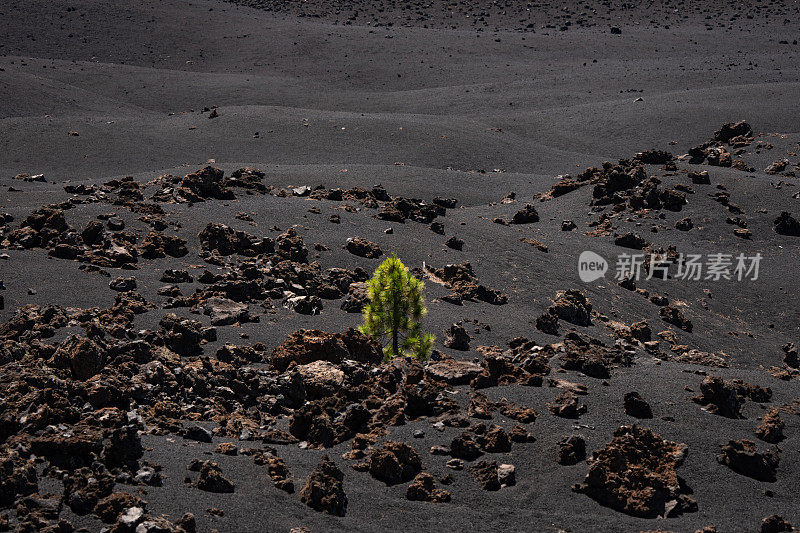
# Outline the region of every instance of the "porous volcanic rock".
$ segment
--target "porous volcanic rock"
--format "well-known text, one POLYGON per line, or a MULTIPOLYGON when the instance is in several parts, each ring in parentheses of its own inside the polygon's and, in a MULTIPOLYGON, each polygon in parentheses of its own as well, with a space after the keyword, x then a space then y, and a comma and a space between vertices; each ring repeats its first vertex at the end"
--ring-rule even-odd
POLYGON ((445 503, 451 500, 450 492, 436 488, 433 476, 425 472, 421 472, 416 476, 411 484, 407 487, 406 494, 406 499, 414 501, 422 501, 436 503, 445 503))
POLYGON ((785 422, 781 419, 779 410, 775 408, 770 408, 763 417, 761 422, 756 430, 756 436, 763 441, 770 443, 776 443, 780 441, 784 438, 784 434, 785 422))
POLYGON ((729 418, 742 418, 741 411, 743 401, 738 392, 735 384, 731 382, 715 376, 707 376, 702 381, 700 387, 701 394, 692 399, 697 403, 706 406, 706 410, 712 413, 729 418))
POLYGON ((583 483, 573 486, 573 490, 588 495, 602 504, 631 515, 642 517, 670 516, 674 514, 696 510, 696 502, 687 496, 676 471, 686 456, 688 446, 666 440, 649 429, 634 425, 619 427, 614 433, 614 438, 604 448, 593 453, 589 461, 589 471, 583 483))
POLYGON ((549 313, 559 318, 576 325, 583 326, 589 326, 591 323, 591 315, 592 305, 581 291, 574 289, 558 292, 555 300, 548 310, 549 313))
POLYGON ((383 252, 377 244, 359 237, 347 239, 345 247, 350 253, 361 257, 373 259, 382 256, 383 252))
POLYGON ((562 465, 566 466, 575 465, 586 458, 586 441, 581 435, 569 435, 561 439, 558 444, 557 462, 562 465))
POLYGON ((280 371, 286 370, 291 363, 306 364, 316 361, 328 361, 332 363, 341 363, 345 358, 373 365, 379 364, 383 359, 382 347, 374 340, 352 328, 343 333, 330 333, 319 330, 310 330, 300 329, 291 334, 278 346, 273 350, 270 361, 271 365, 280 371))
POLYGON ((373 450, 369 459, 369 474, 388 485, 392 485, 412 480, 422 469, 419 453, 411 446, 403 442, 387 441, 382 448, 373 450))
POLYGON ((306 480, 299 494, 300 501, 317 511, 323 511, 334 516, 345 516, 348 501, 343 489, 343 480, 344 476, 340 469, 333 463, 327 455, 323 455, 319 463, 306 480))
POLYGON ((218 464, 210 461, 206 461, 201 468, 199 477, 197 483, 197 488, 203 491, 217 493, 232 493, 235 489, 235 484, 223 476, 218 464))
POLYGON ((469 350, 469 344, 471 337, 464 327, 462 323, 457 323, 451 325, 448 329, 444 331, 445 336, 444 343, 445 347, 461 351, 465 351, 469 350))
POLYGON ((759 452, 754 441, 744 440, 729 440, 727 444, 722 447, 721 453, 717 455, 718 462, 727 466, 739 474, 761 481, 772 482, 776 480, 776 474, 779 463, 779 457, 777 452, 773 450, 759 452))
POLYGON ((469 384, 482 371, 482 367, 475 363, 467 361, 462 361, 449 358, 429 363, 425 365, 425 374, 430 379, 443 382, 454 385, 460 385, 469 384))
POLYGON ((501 489, 501 485, 498 474, 498 464, 494 461, 488 462, 484 461, 480 461, 472 467, 472 474, 474 479, 483 490, 490 491, 496 491, 501 489))
POLYGON ((515 213, 512 218, 511 223, 516 224, 526 224, 538 222, 540 218, 538 213, 534 206, 527 204, 524 208, 515 213))

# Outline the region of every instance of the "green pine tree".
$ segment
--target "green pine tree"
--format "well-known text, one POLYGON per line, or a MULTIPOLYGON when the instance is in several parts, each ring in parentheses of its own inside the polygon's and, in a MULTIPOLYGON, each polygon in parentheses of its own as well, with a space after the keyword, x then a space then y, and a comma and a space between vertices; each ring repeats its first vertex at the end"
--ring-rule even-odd
POLYGON ((424 284, 412 275, 393 252, 376 270, 368 285, 369 302, 363 310, 364 323, 360 329, 363 333, 387 342, 384 351, 387 360, 397 355, 412 356, 424 361, 432 351, 434 336, 421 331, 421 319, 426 313, 423 295, 424 284))

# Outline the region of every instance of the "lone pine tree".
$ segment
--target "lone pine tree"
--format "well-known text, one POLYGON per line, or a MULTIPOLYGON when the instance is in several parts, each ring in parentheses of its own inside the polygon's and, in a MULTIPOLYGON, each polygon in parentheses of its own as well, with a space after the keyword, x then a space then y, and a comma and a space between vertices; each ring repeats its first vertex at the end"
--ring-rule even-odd
POLYGON ((363 333, 380 339, 384 342, 388 341, 384 349, 385 359, 400 355, 412 356, 422 360, 427 359, 432 349, 434 337, 430 334, 422 333, 420 319, 426 314, 426 310, 422 293, 424 286, 423 282, 414 277, 396 255, 392 254, 376 270, 368 285, 369 302, 363 310, 364 323, 360 329, 363 333))

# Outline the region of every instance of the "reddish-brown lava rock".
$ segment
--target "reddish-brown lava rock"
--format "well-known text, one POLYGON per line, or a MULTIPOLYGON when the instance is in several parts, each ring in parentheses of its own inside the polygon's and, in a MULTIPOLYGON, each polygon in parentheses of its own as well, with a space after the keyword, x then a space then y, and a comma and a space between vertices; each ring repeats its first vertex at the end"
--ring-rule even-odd
POLYGON ((772 515, 762 519, 760 533, 779 533, 795 531, 794 527, 787 521, 778 515, 772 515))
POLYGON ((575 465, 586 458, 586 441, 581 435, 569 435, 561 439, 558 444, 557 462, 562 465, 566 466, 575 465))
POLYGON ((270 456, 266 458, 266 465, 268 469, 268 472, 276 488, 292 494, 295 489, 294 484, 290 476, 290 472, 283 459, 275 456, 270 456))
POLYGON ((451 500, 450 492, 436 488, 433 476, 425 472, 421 472, 416 476, 411 484, 407 487, 406 494, 407 499, 413 501, 422 501, 436 503, 445 503, 451 500))
POLYGON ((717 455, 717 461, 740 474, 761 481, 767 481, 771 482, 776 480, 776 474, 779 463, 779 457, 776 451, 772 450, 764 452, 759 452, 754 441, 744 440, 731 440, 722 447, 721 453, 717 455))
POLYGON ((482 371, 482 367, 478 364, 467 361, 459 361, 451 358, 447 358, 440 361, 430 362, 425 366, 425 375, 429 379, 446 383, 453 385, 462 385, 469 384, 482 371))
POLYGON ((235 487, 234 483, 224 477, 218 464, 214 462, 206 461, 201 468, 197 484, 197 488, 206 492, 221 493, 230 493, 234 492, 235 487))
POLYGON ((538 222, 540 218, 538 213, 534 206, 527 204, 526 206, 513 215, 511 222, 513 224, 525 224, 538 222))
MULTIPOLYGON (((471 386, 476 389, 480 389, 498 386, 516 384, 534 386, 540 386, 543 380, 542 376, 537 374, 532 374, 521 367, 516 365, 507 358, 506 354, 496 355, 493 353, 486 353, 482 365, 483 369, 481 373, 471 382, 471 386)), ((538 371, 542 369, 541 365, 536 364, 532 366, 532 370, 538 371)), ((533 362, 538 363, 535 359, 533 362)))
POLYGON ((382 348, 379 343, 351 328, 346 333, 330 333, 318 330, 312 330, 300 329, 291 334, 278 346, 273 350, 270 362, 272 366, 280 371, 286 370, 291 363, 306 364, 316 361, 328 361, 334 363, 340 363, 346 359, 351 359, 361 362, 375 365, 380 363, 383 358, 382 348))
POLYGON ((494 409, 494 405, 488 398, 488 397, 477 391, 473 393, 468 406, 468 416, 480 419, 491 419, 494 409))
POLYGON ((345 249, 351 253, 358 256, 372 259, 380 257, 383 253, 378 245, 365 239, 358 237, 347 239, 345 249))
POLYGON ((780 417, 778 409, 774 408, 770 408, 765 414, 760 424, 756 430, 756 436, 763 441, 770 443, 776 443, 780 441, 784 438, 784 433, 785 423, 780 417))
POLYGON ((202 250, 209 252, 215 251, 223 256, 235 254, 247 256, 254 256, 263 253, 272 253, 274 246, 272 240, 258 238, 243 231, 235 230, 224 224, 218 223, 209 223, 198 235, 202 250))
POLYGON ((319 463, 308 477, 300 492, 300 501, 317 511, 323 511, 334 516, 344 516, 347 508, 347 497, 344 492, 342 483, 344 475, 338 467, 330 459, 327 455, 323 455, 319 463))
POLYGON ((105 362, 105 351, 93 341, 85 337, 81 337, 76 335, 72 335, 60 344, 53 357, 55 365, 64 368, 69 368, 74 378, 80 380, 87 380, 102 370, 105 362))
POLYGON ((611 378, 611 369, 620 366, 631 366, 633 359, 631 352, 625 350, 618 346, 609 347, 599 340, 591 337, 585 338, 572 330, 565 335, 563 346, 564 352, 559 358, 560 366, 566 370, 572 370, 579 371, 588 376, 603 379, 611 378))
POLYGON ((94 511, 105 523, 112 523, 116 521, 121 513, 125 510, 132 507, 139 507, 146 510, 146 502, 137 496, 133 494, 122 492, 115 492, 102 499, 95 505, 94 511))
POLYGON ((706 406, 706 410, 715 414, 729 418, 742 418, 741 412, 742 404, 743 403, 735 385, 731 382, 715 376, 707 376, 702 382, 700 386, 701 394, 697 396, 693 399, 695 402, 706 406))
POLYGON ((565 418, 578 418, 587 411, 587 407, 583 404, 580 404, 577 396, 571 390, 565 390, 555 398, 553 402, 547 404, 548 409, 553 415, 565 418))
POLYGON ((659 314, 662 319, 663 320, 668 323, 674 325, 683 330, 691 333, 693 329, 693 323, 687 318, 680 309, 670 306, 665 306, 659 309, 659 314))
POLYGON ((472 472, 473 477, 483 490, 490 491, 495 491, 500 490, 501 486, 498 476, 498 464, 494 461, 490 462, 480 461, 473 466, 472 472))
POLYGON ((382 448, 374 450, 371 454, 369 460, 369 472, 373 477, 390 485, 408 481, 421 471, 421 461, 418 453, 413 447, 401 442, 387 441, 382 448))
POLYGON ((451 457, 468 460, 473 460, 483 455, 483 451, 480 448, 478 443, 470 432, 464 432, 452 440, 450 448, 451 457))
POLYGON ((589 460, 589 471, 583 483, 573 486, 573 490, 588 495, 602 504, 631 515, 643 517, 670 516, 674 514, 696 510, 696 502, 687 496, 676 471, 685 458, 688 446, 666 440, 649 429, 634 425, 619 427, 614 433, 614 438, 602 449, 595 452, 589 460))
POLYGON ((446 264, 441 270, 428 267, 427 272, 437 283, 443 284, 452 290, 453 294, 444 298, 447 302, 463 305, 463 300, 482 301, 495 305, 502 305, 508 303, 508 297, 497 290, 490 289, 479 283, 473 268, 469 261, 459 264, 446 264))
POLYGON ((483 450, 489 453, 503 453, 511 451, 512 442, 509 436, 504 429, 504 428, 498 425, 493 425, 486 430, 485 433, 478 435, 477 441, 483 450))
POLYGON ((0 505, 4 506, 8 506, 12 505, 17 497, 24 496, 34 493, 38 490, 38 482, 35 462, 24 460, 15 454, 5 456, 0 458, 0 505))
POLYGON ((589 326, 591 323, 591 315, 592 305, 581 291, 573 289, 558 292, 555 300, 548 310, 549 313, 554 315, 563 320, 579 326, 589 326))
POLYGON ((181 197, 187 201, 194 202, 206 199, 211 199, 226 200, 235 199, 234 193, 227 188, 227 183, 224 177, 224 171, 210 166, 207 166, 202 169, 186 175, 183 179, 179 188, 175 191, 177 196, 181 197))

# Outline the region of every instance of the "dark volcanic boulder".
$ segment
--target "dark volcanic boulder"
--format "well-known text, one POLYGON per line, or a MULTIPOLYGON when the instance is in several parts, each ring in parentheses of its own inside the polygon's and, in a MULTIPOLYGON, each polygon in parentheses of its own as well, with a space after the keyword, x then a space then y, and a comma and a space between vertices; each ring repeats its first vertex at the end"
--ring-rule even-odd
POLYGON ((465 432, 452 440, 450 449, 452 457, 467 460, 473 460, 483 455, 483 453, 474 437, 469 432, 465 432))
POLYGON ((644 238, 637 234, 631 233, 626 233, 626 234, 618 236, 614 239, 614 244, 618 246, 627 248, 640 250, 647 246, 648 242, 644 238))
POLYGON ((70 369, 72 373, 73 378, 79 380, 87 380, 102 370, 105 363, 105 350, 98 345, 93 340, 83 337, 72 335, 65 340, 60 344, 53 357, 54 363, 57 366, 70 369))
POLYGON ((782 533, 795 531, 793 526, 779 515, 771 515, 762 520, 760 532, 763 533, 782 533))
POLYGON ((421 461, 418 453, 413 447, 401 442, 387 441, 382 448, 373 451, 369 459, 369 473, 375 478, 389 485, 405 482, 410 480, 421 471, 421 461))
POLYGON ((701 394, 694 398, 693 401, 706 406, 707 411, 729 418, 742 418, 741 411, 743 401, 739 395, 736 386, 732 383, 719 377, 711 376, 707 376, 702 382, 700 386, 701 394))
POLYGON ((182 181, 178 193, 190 201, 196 201, 209 198, 223 200, 235 199, 234 193, 227 188, 227 184, 224 178, 224 171, 207 165, 205 168, 185 176, 182 181))
POLYGON ((286 370, 291 363, 306 364, 316 361, 328 361, 334 363, 341 363, 346 358, 373 365, 379 364, 383 358, 382 348, 380 344, 363 334, 352 328, 343 333, 330 333, 319 330, 309 330, 301 329, 294 332, 287 337, 282 344, 276 347, 272 352, 271 361, 272 366, 280 371, 286 370))
POLYGON ((197 488, 206 492, 221 493, 232 493, 235 489, 235 484, 223 476, 218 464, 214 462, 208 461, 201 468, 197 484, 197 488))
POLYGON ((200 322, 196 320, 180 317, 172 313, 168 313, 163 316, 159 323, 160 328, 159 335, 166 347, 182 356, 198 355, 202 350, 200 344, 204 336, 204 330, 200 322))
POLYGON ((534 206, 528 204, 522 209, 513 215, 511 223, 515 224, 525 224, 538 222, 540 218, 534 206))
POLYGON ((469 343, 471 338, 461 323, 453 324, 448 329, 444 331, 445 335, 444 345, 448 348, 463 351, 469 350, 469 343))
POLYGON ((734 123, 726 123, 722 125, 722 127, 714 132, 714 140, 721 142, 729 142, 732 138, 741 136, 746 137, 752 137, 753 134, 751 126, 745 121, 741 121, 734 123))
POLYGON ((436 488, 433 476, 424 472, 417 475, 411 484, 407 487, 406 494, 407 499, 413 501, 422 501, 436 503, 445 503, 450 501, 451 497, 449 491, 441 490, 436 488))
POLYGON ((348 288, 348 293, 345 297, 341 305, 341 309, 348 313, 360 313, 369 302, 369 298, 367 284, 364 282, 352 282, 348 288))
POLYGON ((25 496, 35 493, 38 489, 38 483, 35 463, 32 461, 24 460, 15 454, 5 456, 0 458, 0 505, 7 507, 12 505, 18 496, 25 496))
POLYGON ((630 392, 625 394, 624 399, 624 406, 626 414, 638 418, 652 418, 652 411, 650 406, 647 401, 644 400, 638 392, 630 392))
POLYGON ((588 495, 602 504, 631 515, 642 517, 668 516, 684 511, 696 511, 696 503, 686 495, 676 471, 685 458, 688 446, 665 440, 648 429, 634 426, 621 426, 614 433, 614 438, 602 449, 595 452, 589 460, 589 471, 583 483, 573 486, 573 490, 588 495))
POLYGON ((779 463, 779 457, 775 451, 759 452, 754 442, 747 440, 730 440, 727 444, 722 447, 722 451, 717 457, 718 462, 727 466, 738 473, 758 480, 771 482, 776 480, 776 473, 779 463))
POLYGON ((234 230, 225 224, 217 223, 209 223, 204 230, 199 233, 198 236, 201 246, 204 251, 212 251, 216 250, 219 254, 225 256, 233 254, 238 254, 248 256, 254 256, 263 253, 271 253, 273 250, 273 242, 269 239, 264 239, 258 238, 243 231, 234 230))
POLYGON ((347 498, 343 490, 343 474, 327 455, 324 455, 316 467, 311 473, 304 484, 300 492, 300 501, 317 511, 323 511, 334 516, 344 516, 347 508, 347 498))
POLYGON ((559 441, 558 446, 557 462, 562 465, 567 466, 574 465, 585 459, 586 455, 586 441, 581 435, 570 435, 563 438, 559 441))
POLYGON ((574 289, 565 291, 561 291, 557 294, 557 298, 549 309, 549 313, 556 316, 561 319, 579 326, 587 326, 591 325, 591 315, 592 305, 582 292, 574 289))
POLYGON ((362 238, 357 237, 347 239, 345 247, 349 252, 355 255, 366 258, 379 258, 383 253, 379 246, 372 242, 362 238))
POLYGON ((798 220, 791 216, 789 212, 784 211, 774 220, 774 228, 775 232, 781 235, 792 236, 800 236, 800 223, 798 220))
POLYGON ((138 247, 139 252, 144 258, 149 259, 161 258, 166 256, 175 257, 182 257, 189 253, 186 244, 187 241, 176 236, 165 235, 159 232, 151 231, 138 247))
POLYGON ((641 162, 643 164, 649 164, 656 165, 665 164, 674 160, 674 156, 672 153, 655 149, 637 153, 634 157, 634 160, 641 162))

